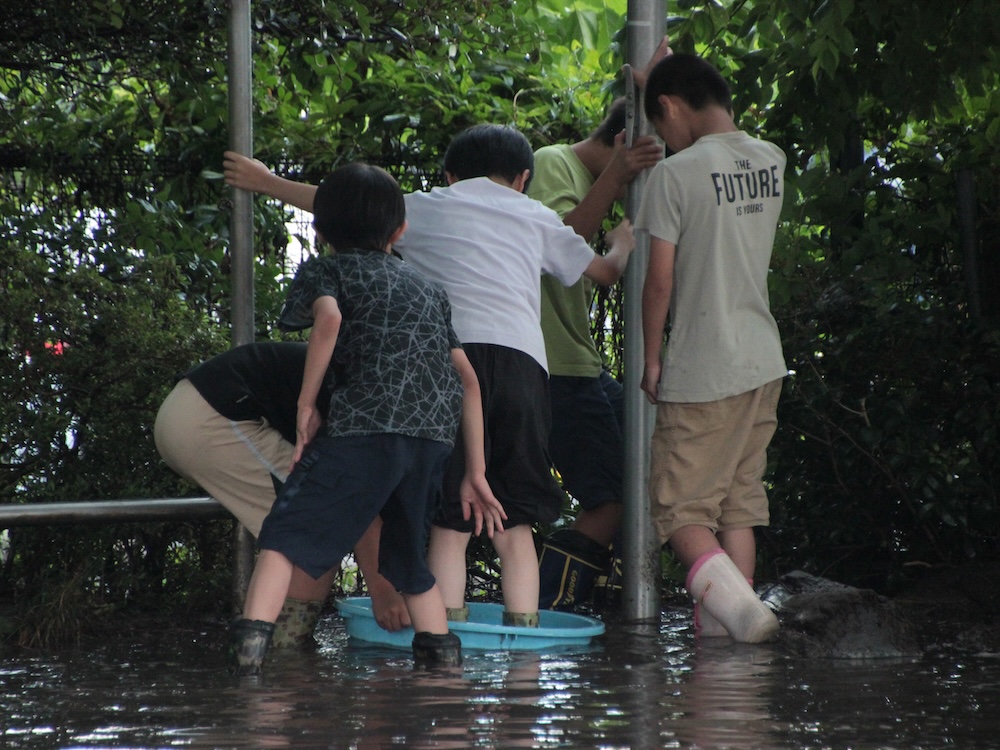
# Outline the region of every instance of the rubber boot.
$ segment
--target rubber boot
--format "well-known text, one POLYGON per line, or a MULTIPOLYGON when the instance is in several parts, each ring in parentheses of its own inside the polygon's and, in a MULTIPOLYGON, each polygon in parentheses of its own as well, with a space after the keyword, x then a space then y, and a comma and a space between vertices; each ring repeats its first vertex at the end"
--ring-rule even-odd
POLYGON ((230 625, 228 652, 229 672, 238 677, 259 675, 275 628, 274 623, 258 620, 238 619, 230 625))
POLYGON ((446 619, 451 622, 460 622, 464 623, 469 621, 469 610, 468 605, 460 608, 446 608, 446 619))
POLYGON ((287 598, 276 620, 274 633, 271 640, 270 649, 302 648, 313 643, 312 636, 321 614, 324 602, 316 600, 306 600, 287 598))
MULTIPOLYGON (((719 621, 697 602, 694 605, 694 616, 695 634, 697 638, 728 637, 729 633, 719 621)), ((748 584, 753 588, 753 579, 747 579, 748 584)))
POLYGON ((729 633, 722 624, 703 607, 695 601, 693 617, 695 629, 696 638, 717 637, 728 637, 729 633))
POLYGON ((502 622, 503 626, 535 628, 539 627, 539 616, 537 612, 529 613, 522 613, 510 612, 505 610, 503 613, 502 622))
POLYGON ((412 648, 416 666, 456 666, 462 664, 461 642, 458 636, 453 633, 439 634, 434 634, 427 632, 417 632, 412 640, 412 648))
POLYGON ((605 570, 595 578, 592 599, 594 606, 599 609, 618 609, 621 604, 623 588, 622 558, 616 555, 612 549, 609 563, 605 570))
POLYGON ((609 562, 610 554, 609 550, 575 529, 559 529, 543 541, 539 564, 540 587, 539 592, 539 609, 568 610, 590 598, 597 575, 603 571, 609 562))
POLYGON ((716 619, 736 642, 755 643, 771 640, 778 632, 779 624, 775 615, 760 599, 728 555, 719 548, 704 555, 695 562, 688 575, 686 587, 695 602, 716 619))

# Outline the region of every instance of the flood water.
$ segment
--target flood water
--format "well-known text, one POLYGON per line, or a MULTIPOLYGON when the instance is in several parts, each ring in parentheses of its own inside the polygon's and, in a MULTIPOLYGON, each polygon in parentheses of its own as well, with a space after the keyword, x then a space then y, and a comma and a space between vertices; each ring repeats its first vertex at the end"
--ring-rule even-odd
POLYGON ((532 654, 466 652, 463 667, 415 672, 408 652, 360 646, 346 637, 339 615, 331 614, 321 622, 319 650, 306 653, 273 652, 261 681, 239 683, 225 672, 223 625, 116 637, 99 645, 48 652, 12 652, 0 659, 0 748, 470 748, 799 748, 900 748, 1000 748, 1000 654, 961 654, 938 648, 914 660, 814 661, 785 657, 772 646, 737 645, 720 638, 696 645, 689 624, 690 610, 665 611, 658 625, 610 624, 606 633, 586 652, 532 654))

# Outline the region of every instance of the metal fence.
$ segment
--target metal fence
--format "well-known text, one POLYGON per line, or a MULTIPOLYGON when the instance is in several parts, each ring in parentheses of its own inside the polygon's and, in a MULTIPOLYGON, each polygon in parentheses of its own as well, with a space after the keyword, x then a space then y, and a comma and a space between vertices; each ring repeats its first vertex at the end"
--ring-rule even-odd
POLYGON ((109 501, 90 501, 0 505, 0 530, 20 526, 97 522, 98 523, 136 521, 161 521, 183 519, 212 519, 231 518, 231 514, 212 497, 196 497, 190 498, 129 499, 109 501))

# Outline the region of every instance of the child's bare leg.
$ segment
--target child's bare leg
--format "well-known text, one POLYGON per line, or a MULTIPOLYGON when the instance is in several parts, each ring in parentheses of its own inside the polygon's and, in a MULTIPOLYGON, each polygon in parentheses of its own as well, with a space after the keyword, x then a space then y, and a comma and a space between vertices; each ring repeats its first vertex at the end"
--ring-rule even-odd
POLYGON ((522 523, 494 536, 493 542, 500 558, 501 574, 501 581, 506 612, 530 615, 538 615, 539 571, 531 526, 522 523))
POLYGON ((756 543, 754 533, 752 528, 719 531, 717 537, 721 546, 748 580, 753 581, 756 565, 756 543))
POLYGON ((623 510, 621 503, 608 502, 589 510, 581 509, 573 523, 572 528, 584 534, 589 538, 606 547, 612 543, 621 521, 623 510))
POLYGON ((275 621, 287 595, 292 576, 293 565, 284 555, 273 550, 264 549, 259 554, 249 586, 244 607, 243 618, 250 620, 275 621))
POLYGON ((429 569, 434 576, 445 606, 449 609, 459 610, 465 606, 466 575, 466 550, 471 534, 452 530, 437 526, 432 526, 427 560, 429 569))
POLYGON ((230 671, 237 676, 250 676, 259 674, 274 633, 276 620, 284 604, 292 575, 293 566, 290 560, 280 553, 272 550, 262 550, 258 557, 248 590, 242 618, 233 622, 230 627, 228 657, 230 671))
POLYGON ((294 567, 291 574, 287 596, 292 598, 309 601, 325 601, 328 595, 338 568, 332 568, 317 579, 313 578, 298 567, 294 567))
POLYGON ((447 619, 445 615, 445 606, 439 586, 435 584, 431 589, 420 594, 402 594, 415 632, 427 632, 433 634, 444 634, 449 632, 447 619))
POLYGON ((670 546, 678 560, 688 569, 700 558, 705 554, 721 547, 715 533, 708 527, 690 525, 679 528, 669 539, 670 546))

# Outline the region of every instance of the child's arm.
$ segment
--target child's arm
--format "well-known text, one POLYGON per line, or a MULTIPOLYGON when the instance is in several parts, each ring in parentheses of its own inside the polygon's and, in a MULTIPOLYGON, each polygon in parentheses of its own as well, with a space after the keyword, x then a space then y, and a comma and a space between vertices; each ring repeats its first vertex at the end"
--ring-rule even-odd
POLYGON ((382 523, 381 518, 377 515, 375 519, 354 547, 354 555, 371 597, 373 614, 378 625, 389 632, 395 632, 411 624, 404 600, 389 581, 378 573, 378 555, 382 523))
POLYGON ((625 148, 625 130, 616 135, 612 157, 605 169, 598 177, 580 202, 563 217, 564 224, 571 227, 589 243, 597 232, 615 201, 621 198, 626 187, 642 171, 655 165, 664 155, 663 147, 651 136, 644 136, 637 139, 631 148, 625 148))
POLYGON ((621 277, 624 271, 631 253, 635 246, 635 240, 631 224, 628 219, 623 219, 621 223, 606 234, 605 239, 610 249, 605 255, 596 255, 584 272, 585 276, 602 286, 610 286, 616 283, 621 277))
POLYGON ((673 50, 669 45, 669 37, 665 35, 661 39, 656 49, 643 70, 633 70, 633 80, 635 84, 640 90, 644 89, 650 73, 657 63, 664 58, 673 54, 673 50))
POLYGON ((268 167, 258 160, 252 159, 232 151, 225 151, 224 155, 223 170, 226 183, 233 187, 269 196, 311 213, 313 209, 314 199, 317 187, 283 178, 273 174, 268 167))
POLYGON ((651 235, 650 240, 650 252, 647 273, 642 293, 642 323, 644 339, 644 354, 645 364, 641 387, 650 402, 655 404, 658 399, 658 387, 662 366, 661 358, 665 326, 669 311, 672 292, 676 246, 672 243, 651 235))
POLYGON ((332 296, 320 296, 312 303, 313 323, 307 349, 304 374, 297 405, 296 436, 296 446, 292 461, 292 468, 300 460, 305 448, 317 433, 323 418, 316 405, 318 395, 329 367, 333 352, 339 333, 342 317, 337 301, 332 296))
POLYGON ((461 484, 460 496, 465 520, 475 517, 475 535, 482 533, 484 521, 489 538, 493 538, 495 531, 504 532, 502 521, 508 518, 501 504, 494 495, 486 478, 486 463, 484 449, 484 430, 482 401, 478 378, 463 349, 451 349, 452 360, 461 377, 464 389, 462 413, 462 430, 464 443, 466 472, 461 484))

